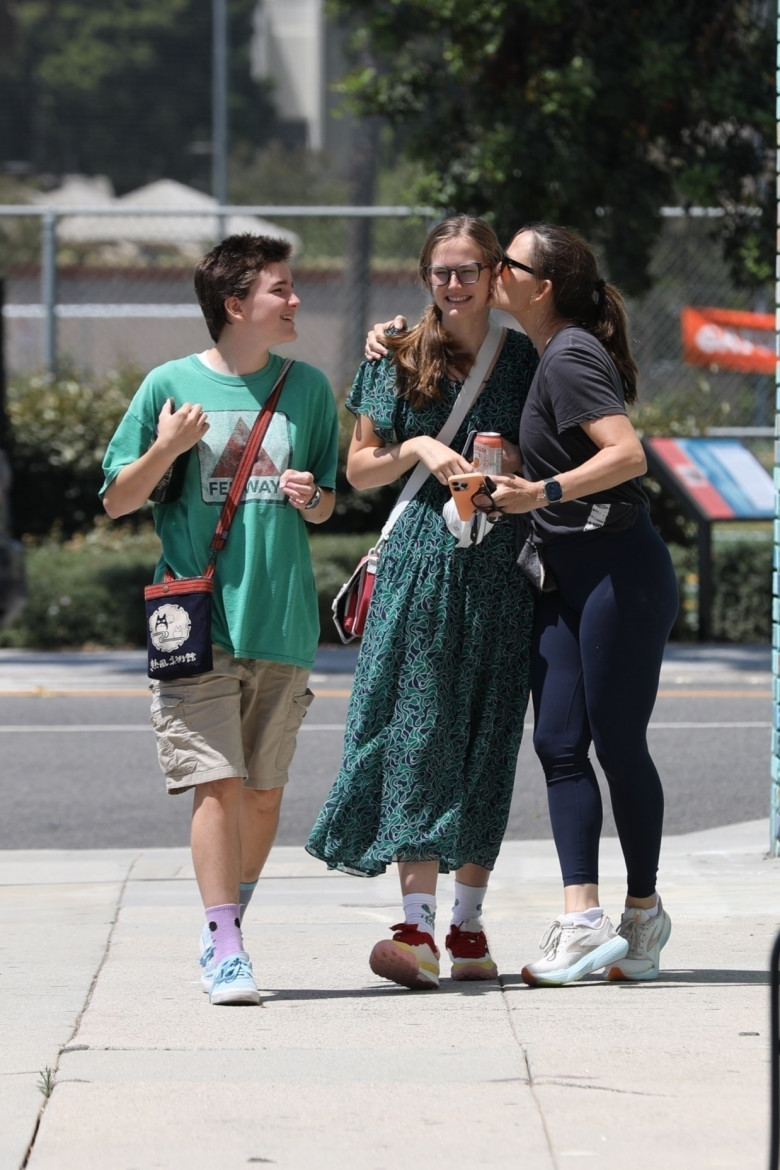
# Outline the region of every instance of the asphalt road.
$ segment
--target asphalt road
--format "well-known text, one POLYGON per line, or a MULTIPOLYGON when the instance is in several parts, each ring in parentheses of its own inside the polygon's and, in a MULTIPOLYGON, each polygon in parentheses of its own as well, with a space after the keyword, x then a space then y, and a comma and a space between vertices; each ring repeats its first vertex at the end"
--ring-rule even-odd
MULTIPOLYGON (((165 795, 148 718, 148 701, 142 655, 27 655, 0 650, 0 790, 4 815, 0 824, 0 849, 77 849, 187 845, 190 797, 165 795)), ((670 647, 650 732, 650 745, 666 787, 666 833, 681 833, 767 817, 769 812, 772 700, 769 649, 764 647, 670 647)), ((339 766, 344 721, 354 656, 348 649, 321 652, 311 683, 317 697, 304 723, 285 801, 279 844, 302 845, 339 766)), ((508 839, 549 838, 544 781, 532 749, 530 717, 520 754, 508 839)), ((606 798, 605 834, 615 833, 606 798)))

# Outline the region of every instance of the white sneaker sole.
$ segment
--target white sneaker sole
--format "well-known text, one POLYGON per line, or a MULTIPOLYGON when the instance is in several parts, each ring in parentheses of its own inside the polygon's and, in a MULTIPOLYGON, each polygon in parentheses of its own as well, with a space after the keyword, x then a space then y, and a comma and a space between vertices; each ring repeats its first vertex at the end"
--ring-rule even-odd
POLYGON ((533 970, 533 964, 523 968, 521 974, 526 984, 530 986, 561 986, 578 981, 590 974, 624 957, 628 950, 629 945, 627 940, 619 936, 595 948, 572 966, 543 972, 533 970))
POLYGON ((249 1004, 256 1005, 260 1003, 260 993, 256 987, 247 987, 241 988, 227 985, 223 987, 212 988, 210 995, 210 1003, 217 1006, 249 1004))
POLYGON ((428 946, 424 948, 426 953, 421 960, 407 945, 389 940, 383 940, 375 945, 370 955, 369 966, 373 973, 380 977, 413 990, 422 990, 437 989, 439 985, 438 961, 428 946))

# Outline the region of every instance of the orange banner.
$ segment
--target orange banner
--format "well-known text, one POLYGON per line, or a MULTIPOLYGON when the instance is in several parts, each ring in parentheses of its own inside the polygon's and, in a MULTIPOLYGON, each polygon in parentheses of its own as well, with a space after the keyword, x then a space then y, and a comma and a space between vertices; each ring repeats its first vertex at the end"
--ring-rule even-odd
POLYGON ((777 357, 774 345, 775 319, 773 314, 713 308, 686 307, 681 310, 681 325, 684 360, 690 364, 719 367, 746 372, 775 374, 777 357))

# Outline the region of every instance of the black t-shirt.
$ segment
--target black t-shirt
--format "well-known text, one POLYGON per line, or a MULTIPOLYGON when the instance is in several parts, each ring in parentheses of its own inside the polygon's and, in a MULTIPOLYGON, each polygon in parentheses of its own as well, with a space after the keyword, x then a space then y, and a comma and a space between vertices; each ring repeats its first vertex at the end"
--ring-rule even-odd
MULTIPOLYGON (((530 481, 543 480, 583 464, 600 450, 582 430, 581 423, 608 416, 627 413, 620 376, 609 354, 594 336, 580 327, 572 326, 561 330, 551 339, 540 359, 522 414, 519 442, 523 463, 523 476, 530 481)), ((631 479, 613 488, 576 499, 535 509, 531 514, 539 539, 548 541, 575 534, 594 532, 607 528, 613 531, 632 526, 639 508, 648 508, 648 502, 639 479, 631 479)))

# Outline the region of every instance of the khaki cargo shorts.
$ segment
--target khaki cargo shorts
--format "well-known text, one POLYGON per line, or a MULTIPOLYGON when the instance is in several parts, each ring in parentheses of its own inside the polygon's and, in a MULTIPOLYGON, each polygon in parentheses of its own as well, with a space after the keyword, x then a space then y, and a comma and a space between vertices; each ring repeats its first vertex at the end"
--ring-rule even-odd
POLYGON ((158 758, 170 794, 182 793, 199 784, 240 776, 248 788, 270 789, 286 785, 301 723, 314 696, 308 688, 309 670, 273 661, 235 658, 214 645, 214 671, 186 679, 152 682, 151 721, 156 734, 158 758))

